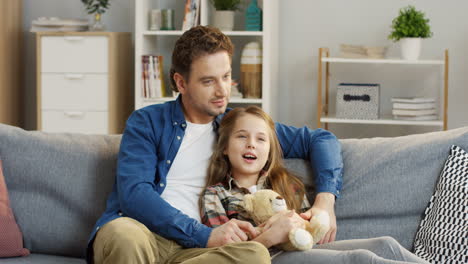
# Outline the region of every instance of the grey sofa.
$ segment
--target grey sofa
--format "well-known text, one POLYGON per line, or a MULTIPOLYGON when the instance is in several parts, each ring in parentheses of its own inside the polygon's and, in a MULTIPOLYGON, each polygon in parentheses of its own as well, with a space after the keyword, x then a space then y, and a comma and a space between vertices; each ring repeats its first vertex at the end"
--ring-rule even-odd
MULTIPOLYGON (((25 131, 19 128, 0 124, 0 157, 3 161, 4 172, 12 206, 16 219, 23 233, 25 247, 33 253, 28 257, 0 259, 1 264, 20 263, 85 263, 84 258, 86 243, 92 227, 104 209, 107 196, 111 190, 114 180, 116 168, 116 157, 119 148, 120 136, 68 134, 53 134, 25 131)), ((410 249, 422 215, 432 193, 439 174, 452 144, 468 149, 468 127, 448 131, 392 138, 350 139, 341 141, 343 150, 344 164, 343 188, 341 198, 337 200, 336 207, 338 222, 338 232, 337 239, 366 238, 386 235, 394 237, 406 247, 410 249)), ((310 185, 311 170, 303 160, 287 160, 286 165, 310 185)))

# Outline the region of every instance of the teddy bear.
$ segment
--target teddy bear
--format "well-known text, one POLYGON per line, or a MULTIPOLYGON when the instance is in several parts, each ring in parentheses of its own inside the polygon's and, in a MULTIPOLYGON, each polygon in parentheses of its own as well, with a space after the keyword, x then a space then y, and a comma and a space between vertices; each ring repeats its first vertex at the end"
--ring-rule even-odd
MULTIPOLYGON (((268 189, 260 190, 252 194, 248 194, 244 196, 244 208, 257 226, 258 231, 261 233, 262 229, 261 225, 267 221, 271 217, 277 213, 288 209, 285 200, 275 191, 268 189)), ((322 211, 310 219, 310 221, 304 220, 304 228, 294 228, 288 233, 289 241, 277 246, 281 249, 286 251, 305 250, 311 249, 326 233, 329 228, 329 216, 327 212, 322 211)))

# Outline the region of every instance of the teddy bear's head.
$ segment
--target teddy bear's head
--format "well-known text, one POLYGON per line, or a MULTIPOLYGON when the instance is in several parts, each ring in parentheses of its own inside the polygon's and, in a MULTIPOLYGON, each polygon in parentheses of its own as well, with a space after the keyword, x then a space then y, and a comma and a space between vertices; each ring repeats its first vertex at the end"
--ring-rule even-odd
POLYGON ((265 222, 272 216, 278 212, 288 209, 285 201, 279 194, 272 190, 266 189, 257 191, 253 194, 249 194, 244 196, 244 206, 245 210, 249 213, 254 221, 257 225, 265 222))

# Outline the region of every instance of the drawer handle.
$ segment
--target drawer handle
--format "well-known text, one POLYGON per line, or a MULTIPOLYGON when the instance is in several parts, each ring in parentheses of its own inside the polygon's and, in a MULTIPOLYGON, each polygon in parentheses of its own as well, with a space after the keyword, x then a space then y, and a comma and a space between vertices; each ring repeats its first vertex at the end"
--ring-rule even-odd
POLYGON ((367 94, 359 96, 360 95, 354 95, 346 94, 343 96, 343 100, 346 101, 362 101, 367 102, 371 100, 371 97, 368 95, 367 94))
POLYGON ((75 74, 67 73, 63 75, 66 77, 64 78, 72 80, 82 79, 84 78, 84 74, 75 74))
POLYGON ((83 118, 85 114, 84 112, 74 111, 66 111, 68 112, 64 112, 64 113, 67 117, 79 119, 77 118, 83 118))
POLYGON ((64 39, 68 41, 80 41, 84 39, 84 37, 82 36, 64 36, 64 39))

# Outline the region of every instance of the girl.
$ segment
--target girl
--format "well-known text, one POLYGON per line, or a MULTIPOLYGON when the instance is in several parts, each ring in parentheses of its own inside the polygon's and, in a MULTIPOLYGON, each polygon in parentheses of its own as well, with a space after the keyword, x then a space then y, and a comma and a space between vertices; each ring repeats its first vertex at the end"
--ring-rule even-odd
MULTIPOLYGON (((217 145, 211 158, 208 170, 207 189, 201 197, 202 223, 212 227, 220 226, 233 218, 254 223, 242 208, 242 199, 244 195, 258 189, 271 188, 280 194, 286 201, 288 208, 293 209, 298 213, 305 211, 311 207, 305 196, 304 186, 300 179, 288 173, 282 164, 282 156, 280 144, 275 134, 274 124, 270 117, 258 107, 252 106, 247 108, 237 108, 231 111, 224 117, 218 130, 219 136, 217 145)), ((279 230, 268 232, 255 239, 268 247, 287 241, 287 234, 293 226, 302 226, 303 222, 299 215, 289 212, 283 212, 292 216, 292 223, 288 223, 288 219, 282 219, 281 225, 292 225, 279 230)), ((275 226, 280 229, 280 225, 275 226)))
MULTIPOLYGON (((275 133, 274 121, 262 110, 254 105, 246 108, 236 108, 225 115, 221 122, 218 132, 218 140, 209 164, 206 188, 200 199, 201 219, 204 224, 211 227, 218 227, 233 218, 254 223, 245 212, 242 206, 243 196, 256 190, 268 188, 278 192, 286 201, 288 208, 293 210, 284 212, 267 223, 267 227, 265 231, 254 239, 269 248, 288 240, 287 235, 293 227, 302 227, 303 222, 298 213, 308 210, 310 206, 306 196, 304 185, 299 179, 288 172, 283 166, 281 148, 275 133)), ((408 263, 398 261, 412 261, 418 263, 426 263, 399 245, 394 239, 387 237, 382 238, 342 241, 316 246, 311 250, 305 251, 285 252, 275 258, 273 262, 306 263, 408 263)), ((278 252, 271 249, 270 254, 278 252)))

